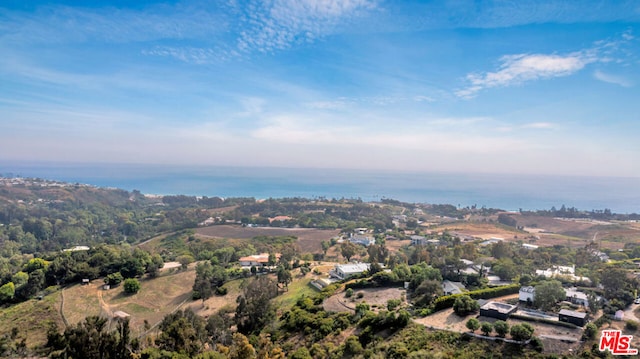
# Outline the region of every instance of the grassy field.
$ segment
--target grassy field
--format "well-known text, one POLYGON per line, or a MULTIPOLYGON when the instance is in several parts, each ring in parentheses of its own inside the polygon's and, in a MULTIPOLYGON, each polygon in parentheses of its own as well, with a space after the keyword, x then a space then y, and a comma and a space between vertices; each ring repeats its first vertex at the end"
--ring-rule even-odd
POLYGON ((32 299, 0 310, 0 333, 11 333, 14 327, 18 329, 16 342, 25 339, 28 347, 45 344, 46 340, 46 331, 51 323, 57 324, 59 328, 63 328, 64 326, 59 310, 60 298, 60 292, 56 292, 46 296, 42 300, 32 299))

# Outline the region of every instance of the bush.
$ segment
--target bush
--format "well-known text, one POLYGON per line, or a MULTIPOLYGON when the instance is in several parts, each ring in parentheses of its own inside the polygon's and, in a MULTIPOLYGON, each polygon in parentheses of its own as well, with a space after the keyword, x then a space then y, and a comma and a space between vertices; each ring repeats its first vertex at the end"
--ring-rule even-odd
POLYGON ((493 330, 493 325, 489 322, 482 322, 480 328, 482 332, 485 336, 488 336, 493 330))
POLYGON ((104 280, 106 282, 105 283, 111 286, 115 286, 119 284, 123 281, 123 276, 118 272, 107 275, 104 280))
POLYGON ((356 296, 357 299, 360 299, 364 297, 364 293, 362 292, 358 292, 356 296))
POLYGON ((140 290, 141 286, 138 280, 134 278, 129 278, 124 281, 124 283, 123 288, 126 293, 130 294, 134 294, 138 292, 140 290))
POLYGON ((223 296, 227 294, 228 293, 228 289, 225 287, 217 287, 215 291, 216 294, 220 296, 223 296))
POLYGON ((456 298, 454 302, 453 307, 455 313, 460 316, 465 316, 471 313, 475 312, 479 310, 479 305, 476 300, 473 299, 467 295, 463 295, 456 298))
POLYGON ((597 333, 598 329, 596 325, 592 323, 588 323, 585 327, 582 337, 582 340, 589 340, 594 339, 597 333))
POLYGON ((505 321, 499 320, 495 322, 494 321, 493 328, 494 330, 498 336, 504 338, 509 331, 509 325, 505 321))
POLYGON ((347 288, 347 290, 345 292, 345 297, 348 298, 352 297, 354 293, 354 292, 352 288, 347 288))
POLYGON ((475 332, 479 327, 480 329, 480 322, 475 318, 471 318, 466 322, 466 326, 470 331, 475 332))
POLYGON ((540 338, 536 337, 532 337, 530 343, 533 349, 539 352, 542 352, 544 348, 544 346, 540 338))
POLYGON ((401 301, 398 299, 391 299, 387 301, 387 308, 389 311, 393 311, 394 310, 401 305, 401 301))
POLYGON ((435 299, 433 303, 433 307, 434 311, 438 311, 444 309, 452 307, 456 298, 466 295, 474 299, 489 299, 501 296, 518 293, 520 286, 517 284, 513 285, 490 288, 467 292, 463 294, 457 294, 442 296, 435 299))
POLYGON ((625 324, 625 329, 632 331, 636 331, 638 328, 638 322, 631 320, 627 320, 625 324))

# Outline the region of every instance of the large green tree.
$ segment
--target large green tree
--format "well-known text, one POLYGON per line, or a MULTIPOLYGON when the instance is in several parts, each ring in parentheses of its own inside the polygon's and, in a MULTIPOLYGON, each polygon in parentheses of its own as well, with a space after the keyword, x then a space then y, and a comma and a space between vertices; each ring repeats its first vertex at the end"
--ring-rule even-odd
POLYGON ((534 305, 539 308, 545 311, 549 311, 560 301, 566 299, 566 293, 562 286, 560 282, 556 280, 548 280, 542 282, 535 286, 535 290, 534 305))

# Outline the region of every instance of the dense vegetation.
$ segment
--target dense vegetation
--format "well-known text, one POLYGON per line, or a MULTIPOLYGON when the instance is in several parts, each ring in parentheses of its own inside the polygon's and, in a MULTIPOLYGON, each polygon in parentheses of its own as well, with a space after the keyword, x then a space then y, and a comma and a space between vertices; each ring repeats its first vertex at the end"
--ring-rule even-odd
MULTIPOLYGON (((140 290, 142 277, 155 278, 166 261, 178 261, 184 270, 196 260, 192 299, 205 301, 214 295, 227 296, 226 282, 242 279, 241 293, 235 299, 235 308, 222 308, 205 319, 188 310, 178 310, 164 317, 153 335, 132 338, 128 320, 118 321, 113 331, 102 317, 88 317, 80 324, 49 328, 46 346, 37 349, 39 354, 55 357, 94 358, 194 358, 337 358, 484 357, 488 356, 539 357, 540 344, 526 325, 508 327, 504 322, 487 323, 469 319, 469 330, 526 341, 532 339, 528 346, 500 342, 491 344, 462 334, 426 330, 410 320, 451 306, 460 317, 478 312, 477 299, 516 293, 520 285, 533 285, 541 295, 532 305, 543 310, 556 310, 566 285, 588 285, 590 298, 604 296, 604 312, 609 315, 633 302, 638 281, 628 276, 632 258, 640 258, 640 244, 628 243, 622 252, 610 252, 618 261, 610 263, 600 262, 595 242, 578 248, 559 245, 526 250, 519 242, 503 242, 482 246, 447 231, 428 231, 419 224, 432 217, 455 222, 472 215, 519 230, 512 216, 493 209, 444 205, 415 205, 387 199, 373 205, 356 199, 312 200, 300 198, 257 200, 250 198, 228 199, 184 196, 146 197, 140 193, 27 179, 11 186, 0 186, 0 303, 5 308, 86 279, 99 279, 113 286, 122 285, 124 292, 132 296, 140 290), (346 237, 362 227, 370 229, 376 243, 366 247, 335 238, 322 242, 322 253, 300 253, 292 236, 260 236, 244 241, 228 239, 205 241, 192 230, 208 218, 215 224, 300 227, 340 229, 346 237), (338 260, 356 259, 371 263, 369 271, 349 283, 335 284, 314 295, 297 297, 286 310, 278 310, 273 299, 290 288, 293 269, 303 277, 310 271, 310 261, 328 258, 338 260), (407 302, 395 299, 378 308, 358 302, 353 313, 326 312, 321 305, 326 298, 345 288, 345 297, 351 297, 358 288, 399 287, 408 282, 407 302), (575 265, 577 275, 590 279, 588 283, 561 276, 552 281, 535 274, 535 270, 556 265, 575 265), (268 268, 241 268, 236 264, 241 257, 258 253, 269 253, 268 268), (468 289, 464 294, 443 295, 442 280, 461 282, 468 289), (420 243, 389 251, 388 242, 413 236, 421 237, 420 243), (514 285, 493 287, 484 276, 488 268, 505 280, 512 280, 514 285), (156 236, 158 245, 147 251, 138 244, 156 236), (476 274, 465 270, 471 260, 478 268, 476 274)), ((15 333, 0 333, 0 356, 23 356, 33 352, 15 333)), ((565 206, 559 210, 540 211, 540 215, 608 219, 624 218, 606 211, 581 212, 565 206)), ((591 299, 593 313, 602 304, 591 299)))

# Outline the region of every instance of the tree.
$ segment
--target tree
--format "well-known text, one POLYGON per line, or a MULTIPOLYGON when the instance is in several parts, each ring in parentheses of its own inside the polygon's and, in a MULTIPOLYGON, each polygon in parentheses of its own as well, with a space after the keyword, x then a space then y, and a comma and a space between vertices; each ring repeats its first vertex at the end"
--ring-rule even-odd
POLYGON ((13 282, 8 282, 0 287, 0 304, 8 301, 14 298, 15 294, 15 286, 13 282))
POLYGON ((471 318, 466 322, 466 326, 471 332, 475 332, 478 329, 480 328, 480 322, 475 318, 471 318))
POLYGON ((349 241, 347 241, 341 244, 341 253, 344 258, 348 261, 350 261, 353 256, 357 253, 357 246, 349 241))
POLYGON ((292 276, 290 271, 284 267, 285 266, 279 265, 277 271, 277 280, 278 284, 282 284, 288 291, 288 285, 292 280, 292 276))
POLYGON ((129 278, 124 281, 123 287, 124 291, 124 292, 130 294, 134 294, 138 292, 141 288, 141 284, 140 283, 137 279, 133 278, 129 278))
POLYGON ((164 261, 160 255, 156 253, 151 258, 151 260, 148 264, 146 270, 149 276, 149 277, 154 278, 158 276, 160 272, 160 269, 162 269, 164 265, 164 261))
POLYGON ((230 349, 229 358, 234 359, 251 359, 256 358, 256 352, 253 346, 249 342, 246 336, 240 333, 234 333, 233 336, 233 343, 230 349))
POLYGON ((436 280, 431 279, 427 279, 420 284, 415 290, 413 294, 415 300, 415 304, 420 307, 424 307, 430 305, 435 298, 443 293, 441 282, 436 280))
POLYGON ((493 330, 493 325, 489 322, 482 322, 480 330, 482 331, 483 335, 488 336, 493 330))
POLYGON ((108 275, 105 277, 104 282, 109 285, 114 286, 115 286, 121 283, 124 279, 121 273, 117 272, 108 275))
POLYGON ((566 298, 566 293, 562 286, 560 282, 556 280, 546 280, 535 286, 535 290, 534 305, 539 308, 545 311, 549 311, 560 301, 566 298))
POLYGON ((499 320, 495 322, 494 321, 493 328, 499 337, 505 337, 508 332, 509 334, 509 325, 505 321, 499 320))
POLYGON ((460 316, 465 316, 471 313, 479 311, 479 306, 478 302, 467 295, 463 295, 456 298, 454 302, 453 307, 455 313, 460 316))
POLYGON ((515 340, 520 341, 524 341, 529 339, 533 336, 534 329, 532 326, 527 323, 520 323, 522 324, 517 324, 512 326, 510 330, 511 337, 515 340))
POLYGON ((236 300, 238 304, 236 309, 235 318, 237 325, 238 332, 245 334, 254 333, 264 328, 275 316, 275 311, 271 301, 277 294, 277 286, 276 282, 266 276, 260 276, 249 281, 247 285, 244 287, 243 292, 236 300))

